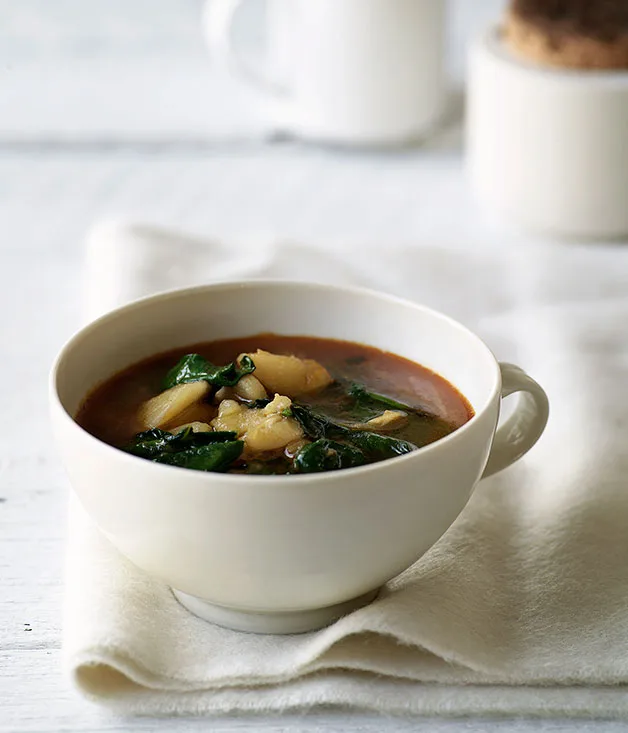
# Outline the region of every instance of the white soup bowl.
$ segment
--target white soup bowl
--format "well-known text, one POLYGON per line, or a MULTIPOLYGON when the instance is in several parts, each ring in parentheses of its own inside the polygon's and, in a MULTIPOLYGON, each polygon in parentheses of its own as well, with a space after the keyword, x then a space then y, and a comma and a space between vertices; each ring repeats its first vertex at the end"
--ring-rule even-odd
POLYGON ((370 601, 382 585, 417 561, 455 521, 481 478, 502 469, 521 457, 540 437, 548 417, 548 399, 539 385, 517 367, 498 363, 486 345, 462 325, 431 309, 383 294, 358 289, 289 282, 253 281, 202 286, 149 297, 115 310, 82 329, 64 346, 50 378, 53 427, 69 477, 83 507, 114 546, 137 566, 172 587, 182 604, 200 616, 231 628, 268 633, 292 633, 317 628, 370 601), (150 462, 109 446, 86 432, 74 420, 83 399, 98 385, 125 368, 152 355, 194 343, 270 332, 281 334, 325 337, 367 344, 413 360, 444 377, 466 397, 476 412, 469 422, 445 438, 409 454, 367 466, 319 474, 292 476, 251 476, 201 472, 150 462), (496 431, 502 397, 520 391, 512 416, 496 431))

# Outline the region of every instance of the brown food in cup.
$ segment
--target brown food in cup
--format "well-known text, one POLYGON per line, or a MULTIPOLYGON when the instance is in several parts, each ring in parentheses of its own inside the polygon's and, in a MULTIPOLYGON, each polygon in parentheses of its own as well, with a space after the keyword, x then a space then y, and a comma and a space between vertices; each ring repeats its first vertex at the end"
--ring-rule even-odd
POLYGON ((624 0, 541 0, 513 0, 510 4, 502 28, 503 38, 510 49, 520 58, 543 65, 561 68, 599 70, 628 69, 628 3, 624 0))

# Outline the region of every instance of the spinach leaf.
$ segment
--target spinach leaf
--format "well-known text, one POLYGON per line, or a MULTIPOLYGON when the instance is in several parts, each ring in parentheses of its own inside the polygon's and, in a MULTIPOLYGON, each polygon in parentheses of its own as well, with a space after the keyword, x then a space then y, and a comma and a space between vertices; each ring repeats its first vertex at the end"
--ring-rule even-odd
POLYGON ((168 372, 164 381, 164 390, 180 384, 204 380, 217 387, 235 386, 241 377, 254 371, 255 366, 251 358, 247 356, 243 356, 239 363, 233 362, 223 366, 214 365, 199 354, 187 354, 168 372))
POLYGON ((151 458, 164 451, 171 450, 170 444, 177 436, 157 428, 156 428, 137 434, 134 438, 133 443, 125 447, 124 450, 137 456, 145 458, 151 458))
POLYGON ((416 449, 417 446, 407 441, 366 431, 352 431, 350 439, 351 443, 356 446, 373 460, 377 461, 408 453, 416 449))
POLYGON ((123 449, 139 457, 150 458, 164 452, 172 453, 192 446, 196 446, 219 442, 234 441, 237 433, 224 431, 200 432, 195 432, 190 428, 184 429, 176 434, 155 428, 135 435, 132 443, 123 449))
POLYGON ((389 409, 399 410, 407 412, 417 412, 416 408, 414 408, 383 395, 368 391, 365 387, 357 383, 353 383, 348 392, 350 396, 354 398, 357 403, 365 406, 369 406, 375 403, 376 407, 380 405, 389 409))
POLYGON ((350 365, 360 365, 367 361, 367 357, 361 354, 351 356, 345 359, 345 364, 350 365))
POLYGON ((231 463, 241 455, 244 443, 236 440, 236 433, 227 431, 193 432, 190 427, 175 434, 158 429, 154 429, 137 434, 132 443, 123 449, 128 452, 139 457, 162 463, 207 471, 222 471, 227 469, 231 463))
POLYGON ((326 437, 336 437, 347 434, 350 432, 347 428, 333 422, 323 415, 316 412, 307 406, 293 403, 291 407, 291 414, 299 423, 306 436, 315 440, 326 437))
POLYGON ((301 472, 311 472, 315 470, 331 470, 366 464, 401 455, 415 450, 417 446, 407 441, 367 431, 355 431, 334 422, 306 406, 293 403, 292 414, 301 426, 306 436, 315 441, 301 449, 294 460, 294 468, 301 472), (358 462, 358 452, 362 456, 358 462))
POLYGON ((242 453, 244 445, 243 441, 226 441, 193 446, 176 452, 164 452, 152 459, 156 462, 196 470, 218 472, 226 471, 230 466, 242 453))
POLYGON ((234 441, 238 435, 234 432, 230 431, 220 431, 194 432, 191 427, 177 433, 171 444, 179 448, 204 445, 212 443, 220 443, 234 441))
POLYGON ((367 463, 367 458, 361 450, 351 445, 322 438, 303 447, 296 455, 294 461, 294 469, 301 473, 321 472, 359 466, 367 463))

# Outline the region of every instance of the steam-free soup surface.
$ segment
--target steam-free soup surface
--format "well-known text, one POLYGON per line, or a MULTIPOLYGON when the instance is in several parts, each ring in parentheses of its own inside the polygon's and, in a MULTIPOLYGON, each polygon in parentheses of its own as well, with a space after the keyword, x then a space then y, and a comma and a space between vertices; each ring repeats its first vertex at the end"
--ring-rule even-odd
POLYGON ((250 337, 195 344, 149 358, 112 377, 87 397, 76 418, 78 423, 99 439, 148 459, 195 469, 257 474, 305 473, 352 467, 390 458, 414 450, 444 437, 467 422, 474 413, 465 398, 447 381, 420 365, 396 355, 357 343, 308 337, 261 334, 250 337), (272 355, 286 355, 307 361, 282 360, 272 355), (219 374, 212 365, 231 365, 219 374), (297 378, 290 370, 296 366, 297 378))

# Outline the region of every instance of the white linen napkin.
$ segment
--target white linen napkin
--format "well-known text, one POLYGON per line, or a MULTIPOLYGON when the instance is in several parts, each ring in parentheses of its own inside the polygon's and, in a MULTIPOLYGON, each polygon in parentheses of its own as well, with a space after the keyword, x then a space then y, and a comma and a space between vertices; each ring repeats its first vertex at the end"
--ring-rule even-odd
POLYGON ((334 704, 392 713, 451 714, 628 715, 628 340, 628 249, 547 246, 513 252, 498 250, 466 251, 461 247, 366 248, 348 244, 311 247, 268 241, 228 246, 134 225, 105 225, 90 236, 85 285, 90 318, 127 300, 155 291, 218 279, 266 276, 364 284, 408 296, 452 314, 480 333, 501 358, 518 362, 546 387, 553 409, 543 440, 518 465, 480 484, 459 520, 418 563, 392 582, 377 601, 318 632, 292 636, 259 636, 229 631, 199 620, 180 607, 168 589, 130 564, 100 535, 75 501, 72 510, 68 552, 64 649, 66 666, 82 694, 119 711, 148 714, 271 711, 334 704))

